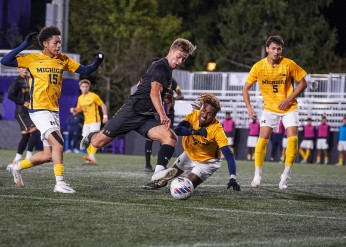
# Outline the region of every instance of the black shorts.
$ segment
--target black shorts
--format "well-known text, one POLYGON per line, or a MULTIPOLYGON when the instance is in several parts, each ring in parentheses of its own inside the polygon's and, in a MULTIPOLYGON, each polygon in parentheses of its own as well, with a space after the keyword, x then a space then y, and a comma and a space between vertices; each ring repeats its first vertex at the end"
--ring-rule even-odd
POLYGON ((124 135, 133 130, 137 132, 143 136, 146 137, 148 131, 153 128, 157 126, 161 125, 161 122, 155 118, 155 115, 143 115, 136 113, 133 109, 133 101, 127 100, 121 108, 113 116, 106 124, 103 129, 103 134, 109 137, 114 138, 119 136, 124 135))
POLYGON ((35 125, 32 121, 30 117, 28 112, 19 112, 21 113, 16 113, 16 119, 18 122, 20 126, 21 131, 28 131, 32 128, 36 126, 35 125))

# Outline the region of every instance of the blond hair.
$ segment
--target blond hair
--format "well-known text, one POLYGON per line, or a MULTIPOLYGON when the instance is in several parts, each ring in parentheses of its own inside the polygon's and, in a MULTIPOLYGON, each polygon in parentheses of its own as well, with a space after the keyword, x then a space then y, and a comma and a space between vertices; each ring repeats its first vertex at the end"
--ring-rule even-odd
POLYGON ((180 50, 180 51, 188 53, 190 55, 195 51, 196 47, 188 40, 181 38, 177 38, 172 44, 170 48, 171 49, 176 50, 180 50))

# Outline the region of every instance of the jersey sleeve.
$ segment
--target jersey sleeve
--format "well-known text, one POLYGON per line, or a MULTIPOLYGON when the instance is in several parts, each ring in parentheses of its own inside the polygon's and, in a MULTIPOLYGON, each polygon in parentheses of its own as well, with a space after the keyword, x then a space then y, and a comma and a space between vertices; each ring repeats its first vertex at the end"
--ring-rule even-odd
POLYGON ((79 68, 80 64, 80 63, 77 62, 68 56, 66 55, 64 55, 64 59, 66 63, 65 64, 64 70, 67 71, 74 72, 79 68))
POLYGON ((80 97, 78 97, 77 104, 77 108, 83 109, 82 108, 82 106, 80 102, 80 97))
POLYGON ((258 63, 256 63, 251 69, 247 78, 246 82, 250 84, 254 84, 258 79, 257 73, 258 69, 258 63))
POLYGON ((223 129, 220 124, 220 126, 215 130, 215 140, 220 148, 226 146, 228 146, 228 140, 225 133, 223 129))
POLYGON ((94 94, 95 102, 98 106, 102 105, 103 103, 103 102, 100 97, 96 94, 94 94))
POLYGON ((17 63, 18 63, 18 67, 29 67, 29 65, 31 62, 32 61, 31 54, 26 54, 28 55, 21 55, 16 57, 17 63))
POLYGON ((151 80, 151 82, 155 81, 158 82, 163 85, 163 86, 167 84, 167 76, 165 72, 165 68, 162 66, 158 66, 155 71, 152 75, 151 80))
POLYGON ((290 76, 297 82, 301 81, 307 74, 308 73, 304 70, 298 65, 294 62, 292 61, 291 65, 290 66, 290 76))

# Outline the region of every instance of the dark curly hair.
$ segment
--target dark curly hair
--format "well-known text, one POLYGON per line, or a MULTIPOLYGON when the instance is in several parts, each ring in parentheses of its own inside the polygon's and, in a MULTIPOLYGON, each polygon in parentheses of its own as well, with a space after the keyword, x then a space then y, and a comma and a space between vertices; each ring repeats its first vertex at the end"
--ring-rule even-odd
POLYGON ((221 104, 219 99, 212 94, 210 93, 204 93, 199 96, 199 101, 200 99, 203 103, 207 103, 214 107, 218 113, 221 109, 221 104))
POLYGON ((51 27, 46 27, 42 28, 38 36, 38 41, 39 45, 43 48, 44 47, 43 44, 44 41, 49 41, 52 37, 54 35, 61 35, 61 33, 58 27, 54 26, 49 26, 51 27))

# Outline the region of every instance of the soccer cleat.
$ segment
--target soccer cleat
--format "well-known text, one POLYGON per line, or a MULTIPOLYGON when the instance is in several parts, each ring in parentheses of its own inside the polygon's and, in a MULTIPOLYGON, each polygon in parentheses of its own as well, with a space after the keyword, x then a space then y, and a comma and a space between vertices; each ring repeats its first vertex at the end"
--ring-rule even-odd
POLYGON ((291 178, 287 175, 283 174, 281 174, 281 179, 279 184, 279 188, 282 189, 287 189, 288 185, 288 179, 291 178))
POLYGON ((80 143, 80 150, 86 150, 89 146, 91 142, 90 138, 89 140, 89 135, 84 137, 83 137, 80 143))
POLYGON ((163 186, 167 185, 168 181, 175 177, 177 175, 178 171, 176 168, 170 168, 163 170, 159 171, 152 176, 151 181, 161 186, 162 184, 163 186))
POLYGON ((93 164, 97 164, 97 160, 95 159, 90 158, 90 157, 86 155, 82 157, 84 158, 83 159, 88 163, 93 164))
POLYGON ((250 185, 250 187, 254 188, 258 188, 261 182, 261 175, 257 174, 255 174, 254 178, 250 185))
POLYGON ((11 173, 13 175, 14 181, 17 186, 21 188, 24 187, 24 183, 23 181, 19 170, 15 170, 13 164, 9 164, 7 167, 7 171, 11 173))
POLYGON ((155 171, 151 166, 150 167, 146 167, 144 168, 144 172, 146 172, 150 173, 155 171))
POLYGON ((154 182, 150 182, 142 186, 143 190, 144 189, 152 190, 159 189, 166 186, 167 185, 167 181, 165 184, 158 185, 158 184, 154 182))
POLYGON ((75 190, 68 186, 70 185, 68 184, 64 181, 58 181, 55 186, 54 188, 54 192, 65 193, 75 193, 75 190))

